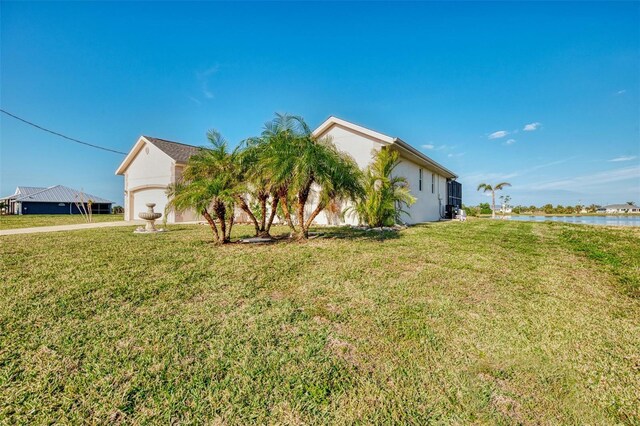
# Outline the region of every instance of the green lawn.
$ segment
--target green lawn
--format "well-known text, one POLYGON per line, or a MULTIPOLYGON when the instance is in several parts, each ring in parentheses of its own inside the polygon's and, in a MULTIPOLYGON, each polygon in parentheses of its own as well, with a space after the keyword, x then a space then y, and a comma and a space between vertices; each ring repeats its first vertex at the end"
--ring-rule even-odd
MULTIPOLYGON (((78 224, 87 223, 81 215, 2 215, 0 218, 0 230, 5 229, 10 229, 34 227, 62 225, 78 224)), ((123 214, 106 214, 104 215, 92 215, 92 222, 102 222, 123 221, 123 214)))
MULTIPOLYGON (((207 226, 172 226, 167 234, 134 235, 129 227, 0 237, 0 423, 247 424, 251 423, 428 424, 640 424, 640 229, 611 229, 563 224, 477 220, 410 227, 398 235, 332 229, 310 242, 214 247, 207 226)), ((246 227, 236 227, 236 236, 251 231, 246 227)))

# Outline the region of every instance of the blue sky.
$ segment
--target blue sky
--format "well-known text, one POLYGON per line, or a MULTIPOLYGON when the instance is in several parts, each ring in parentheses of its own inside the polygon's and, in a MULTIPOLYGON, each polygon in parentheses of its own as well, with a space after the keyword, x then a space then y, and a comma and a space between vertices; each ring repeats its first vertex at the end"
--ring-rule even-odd
MULTIPOLYGON (((640 200, 640 3, 361 3, 37 3, 1 1, 0 9, 0 103, 2 108, 41 125, 88 142, 127 152, 141 134, 199 145, 205 143, 206 129, 217 128, 233 143, 258 133, 276 111, 302 115, 313 128, 331 114, 403 139, 460 175, 466 205, 488 200, 474 189, 481 182, 510 181, 514 186, 506 191, 514 204, 604 204, 640 200)), ((2 195, 11 194, 17 185, 47 186, 62 183, 122 203, 123 177, 113 175, 123 156, 79 146, 1 115, 0 188, 2 195)))

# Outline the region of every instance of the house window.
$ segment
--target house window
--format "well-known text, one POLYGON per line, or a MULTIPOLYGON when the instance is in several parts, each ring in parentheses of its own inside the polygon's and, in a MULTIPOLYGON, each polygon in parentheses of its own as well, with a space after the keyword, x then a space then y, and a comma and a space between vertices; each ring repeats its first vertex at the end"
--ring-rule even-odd
POLYGON ((432 173, 432 193, 435 193, 435 173, 432 173))
POLYGON ((419 170, 419 191, 422 191, 423 177, 423 170, 421 167, 419 170))

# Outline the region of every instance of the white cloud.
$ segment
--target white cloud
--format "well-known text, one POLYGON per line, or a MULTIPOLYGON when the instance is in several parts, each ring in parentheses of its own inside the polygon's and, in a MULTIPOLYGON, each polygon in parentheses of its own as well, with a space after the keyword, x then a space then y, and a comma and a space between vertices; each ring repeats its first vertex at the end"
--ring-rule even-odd
POLYGON ((519 171, 507 173, 480 173, 465 175, 464 178, 466 182, 477 182, 500 181, 522 176, 532 173, 538 170, 562 164, 577 158, 575 157, 576 156, 550 162, 536 165, 529 168, 519 170, 519 171))
POLYGON ((567 179, 547 182, 533 186, 532 189, 556 189, 579 190, 589 189, 591 187, 619 181, 623 181, 631 179, 640 179, 640 166, 633 166, 587 175, 579 176, 567 179))
POLYGON ((495 139, 502 138, 508 135, 509 133, 508 131, 500 130, 502 131, 498 131, 491 133, 488 137, 488 139, 495 139))
POLYGON ((538 129, 541 125, 542 124, 538 122, 534 122, 532 123, 526 124, 523 129, 523 131, 534 131, 538 129))
POLYGON ((637 156, 620 156, 607 161, 612 162, 620 162, 629 161, 633 160, 637 158, 637 156))
POLYGON ((505 145, 511 145, 515 143, 517 141, 514 139, 508 139, 505 143, 505 145))
POLYGON ((447 157, 452 158, 456 157, 460 157, 464 155, 466 153, 459 153, 455 154, 451 153, 447 155, 447 157))
POLYGON ((196 76, 200 83, 201 87, 202 94, 205 98, 210 99, 214 98, 214 94, 209 88, 208 79, 212 76, 217 73, 219 69, 219 65, 217 64, 201 72, 196 72, 196 76))
POLYGON ((435 144, 430 143, 420 146, 424 149, 429 150, 439 151, 444 150, 450 150, 456 147, 454 146, 444 145, 440 145, 436 146, 435 144))
POLYGON ((207 99, 211 99, 214 97, 213 93, 209 90, 207 82, 204 82, 203 85, 203 94, 207 99))
POLYGON ((617 90, 616 95, 621 95, 626 93, 626 89, 623 89, 618 91, 617 90))

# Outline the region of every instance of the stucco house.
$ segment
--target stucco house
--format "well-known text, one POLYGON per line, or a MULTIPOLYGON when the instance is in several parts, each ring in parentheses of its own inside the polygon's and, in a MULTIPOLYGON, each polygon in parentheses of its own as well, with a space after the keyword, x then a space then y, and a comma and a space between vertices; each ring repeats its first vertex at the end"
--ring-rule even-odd
MULTIPOLYGON (((139 213, 147 211, 146 203, 156 203, 155 211, 164 213, 168 200, 165 192, 168 186, 181 178, 182 170, 190 156, 198 152, 198 147, 146 136, 141 136, 117 169, 115 174, 124 176, 124 219, 128 221, 137 219, 139 213)), ((200 218, 193 212, 176 213, 170 210, 165 218, 168 223, 173 223, 196 220, 200 218)))
POLYGON ((110 214, 113 202, 104 198, 73 189, 62 185, 57 185, 48 187, 36 187, 18 186, 13 194, 0 199, 5 204, 5 209, 4 213, 9 214, 27 215, 28 214, 79 214, 84 213, 90 210, 92 214, 110 214))
MULTIPOLYGON (((409 223, 436 221, 445 216, 446 206, 462 207, 462 191, 454 173, 399 138, 389 136, 332 116, 312 132, 316 138, 330 137, 338 149, 351 155, 360 167, 364 169, 370 164, 374 152, 383 148, 393 149, 399 151, 401 162, 395 170, 396 174, 407 178, 412 193, 417 201, 407 209, 408 216, 403 217, 403 221, 409 223)), ((182 170, 189 157, 198 151, 197 147, 145 136, 141 136, 125 159, 116 171, 116 175, 124 175, 125 206, 125 221, 137 218, 138 213, 146 210, 145 203, 152 202, 157 203, 156 211, 163 211, 168 201, 165 193, 166 187, 181 177, 182 170)), ((357 224, 357 219, 353 216, 348 216, 342 219, 339 214, 328 212, 320 213, 314 222, 318 224, 357 224)), ((181 213, 169 212, 166 219, 168 223, 181 222, 200 219, 195 212, 181 213)), ((308 206, 310 210, 315 207, 312 202, 308 206)), ((348 206, 339 206, 342 210, 348 206)))
POLYGON ((640 213, 640 207, 633 204, 614 204, 608 205, 597 209, 597 213, 617 214, 640 213))

